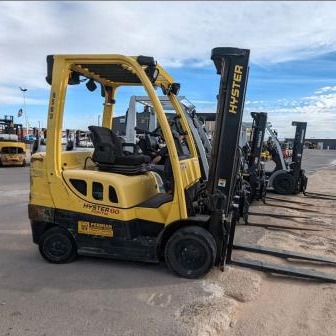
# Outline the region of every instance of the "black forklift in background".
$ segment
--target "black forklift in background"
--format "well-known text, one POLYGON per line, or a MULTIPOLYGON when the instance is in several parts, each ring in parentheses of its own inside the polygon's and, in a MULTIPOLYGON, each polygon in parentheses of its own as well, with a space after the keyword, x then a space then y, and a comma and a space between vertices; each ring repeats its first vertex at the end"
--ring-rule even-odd
MULTIPOLYGON (((211 216, 211 231, 216 237, 224 238, 224 244, 222 244, 222 259, 219 265, 230 264, 284 275, 336 282, 336 275, 298 267, 270 263, 252 259, 240 258, 233 256, 233 252, 237 250, 267 255, 280 258, 336 264, 336 260, 327 257, 317 256, 244 243, 234 243, 236 225, 242 216, 240 204, 244 203, 240 198, 246 196, 243 179, 238 166, 241 159, 241 152, 237 150, 239 141, 239 134, 241 127, 248 69, 249 50, 230 48, 214 48, 211 57, 215 64, 217 71, 221 76, 216 119, 216 125, 212 148, 209 175, 208 191, 212 196, 219 195, 213 198, 213 212, 211 216), (218 224, 222 218, 222 227, 218 224), (239 94, 235 95, 237 87, 239 94)), ((261 150, 262 143, 258 146, 258 136, 262 136, 264 126, 266 122, 267 114, 254 114, 253 118, 259 124, 256 128, 255 137, 257 143, 255 147, 256 153, 261 150)), ((306 129, 297 128, 296 141, 304 141, 304 135, 298 131, 306 129)), ((302 157, 302 148, 297 145, 295 156, 302 157)), ((217 243, 220 247, 221 242, 217 239, 217 243)))
POLYGON ((243 175, 244 179, 250 194, 249 199, 250 203, 254 200, 261 200, 265 201, 266 192, 267 186, 267 180, 265 172, 265 163, 261 159, 261 154, 263 147, 264 137, 266 128, 267 120, 267 113, 263 112, 251 112, 251 116, 253 120, 251 131, 250 138, 246 145, 242 149, 244 157, 244 171, 243 175))
POLYGON ((296 127, 295 135, 293 145, 292 159, 289 163, 285 161, 281 149, 280 142, 274 132, 268 124, 267 129, 271 139, 269 142, 269 150, 276 165, 274 170, 266 173, 268 180, 268 188, 278 194, 286 195, 302 193, 305 193, 308 179, 304 171, 301 167, 307 123, 303 122, 293 121, 291 125, 296 127))

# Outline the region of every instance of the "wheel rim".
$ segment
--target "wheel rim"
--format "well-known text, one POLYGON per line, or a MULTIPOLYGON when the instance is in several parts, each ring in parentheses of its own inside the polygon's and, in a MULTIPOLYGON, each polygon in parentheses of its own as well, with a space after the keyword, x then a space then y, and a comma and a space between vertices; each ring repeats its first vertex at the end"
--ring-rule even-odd
POLYGON ((71 242, 69 238, 62 234, 56 234, 52 236, 45 240, 44 244, 43 249, 47 257, 51 259, 52 260, 61 260, 67 257, 71 252, 72 246, 71 242))
POLYGON ((284 190, 291 190, 292 186, 292 185, 291 181, 287 178, 281 178, 278 183, 280 188, 284 190))
POLYGON ((189 270, 197 270, 203 267, 206 262, 207 258, 207 254, 206 249, 201 243, 193 239, 186 239, 177 243, 175 249, 175 257, 177 261, 184 269, 189 270))

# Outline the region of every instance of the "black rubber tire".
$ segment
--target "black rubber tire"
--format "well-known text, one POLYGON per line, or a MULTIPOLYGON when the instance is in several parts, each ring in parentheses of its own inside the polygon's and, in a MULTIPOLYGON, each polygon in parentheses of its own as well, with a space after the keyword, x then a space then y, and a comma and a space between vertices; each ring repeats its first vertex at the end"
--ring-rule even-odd
POLYGON ((53 227, 46 231, 41 237, 39 243, 39 250, 43 258, 49 262, 58 264, 63 263, 68 263, 74 260, 77 255, 77 249, 76 244, 74 240, 68 231, 60 227, 53 227))
POLYGON ((165 247, 165 260, 169 269, 178 275, 185 278, 198 278, 206 274, 211 268, 214 265, 217 251, 215 240, 211 234, 204 228, 196 226, 189 226, 178 229, 169 239, 165 247))
POLYGON ((24 160, 22 164, 22 167, 26 167, 26 160, 24 160))
POLYGON ((295 181, 294 177, 290 174, 286 172, 283 172, 275 177, 273 184, 274 191, 278 194, 286 195, 290 195, 294 193, 295 191, 295 181))

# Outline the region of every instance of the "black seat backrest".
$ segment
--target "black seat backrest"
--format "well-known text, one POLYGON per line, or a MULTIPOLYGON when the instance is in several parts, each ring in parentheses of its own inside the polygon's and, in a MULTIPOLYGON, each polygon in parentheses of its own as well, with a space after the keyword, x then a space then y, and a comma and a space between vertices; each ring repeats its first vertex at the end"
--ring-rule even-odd
MULTIPOLYGON (((94 151, 92 156, 92 160, 97 163, 102 167, 108 165, 110 166, 112 165, 127 166, 129 167, 117 169, 123 173, 128 174, 128 173, 132 174, 135 172, 145 170, 138 166, 140 166, 144 164, 148 164, 150 161, 150 157, 143 155, 125 155, 123 152, 123 148, 122 143, 120 139, 111 129, 103 127, 97 126, 89 126, 89 130, 91 131, 91 137, 94 147, 94 151)), ((117 171, 115 166, 114 168, 115 172, 117 171)))
POLYGON ((144 155, 150 155, 153 151, 154 149, 151 143, 151 141, 149 135, 144 135, 146 136, 141 137, 138 143, 139 146, 144 155))
POLYGON ((93 155, 93 160, 102 163, 111 164, 115 163, 116 159, 123 156, 122 147, 120 140, 116 134, 110 129, 105 127, 95 126, 90 126, 88 127, 91 132, 92 143, 93 143, 95 149, 93 155))

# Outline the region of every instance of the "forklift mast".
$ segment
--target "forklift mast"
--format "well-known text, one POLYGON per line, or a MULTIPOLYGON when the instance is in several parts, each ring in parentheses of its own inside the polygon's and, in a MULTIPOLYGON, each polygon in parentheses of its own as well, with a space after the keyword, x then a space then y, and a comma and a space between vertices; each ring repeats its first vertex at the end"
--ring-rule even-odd
POLYGON ((239 138, 241 128, 248 73, 249 50, 245 49, 231 48, 214 48, 212 52, 211 58, 214 62, 217 70, 217 74, 221 75, 217 107, 215 132, 213 140, 209 171, 208 190, 212 195, 218 192, 224 195, 226 199, 226 204, 225 215, 229 214, 236 187, 237 171, 239 160, 239 154, 238 150, 239 138))
POLYGON ((248 166, 252 168, 253 170, 257 170, 259 166, 260 162, 260 158, 262 149, 263 141, 265 133, 267 121, 267 113, 261 112, 260 113, 254 112, 250 112, 253 119, 251 145, 250 154, 248 160, 248 166))
POLYGON ((276 170, 286 170, 287 168, 286 163, 282 154, 282 152, 279 140, 274 132, 271 127, 272 127, 270 123, 268 123, 266 127, 267 131, 268 132, 272 139, 272 141, 276 148, 271 154, 272 154, 272 159, 276 164, 276 170))
POLYGON ((253 200, 265 200, 267 182, 265 174, 265 169, 264 162, 261 162, 261 155, 267 121, 267 113, 261 112, 250 112, 253 119, 252 129, 250 137, 249 145, 248 149, 245 153, 245 161, 247 165, 247 168, 244 168, 244 178, 246 186, 249 190, 249 200, 250 204, 253 200))
POLYGON ((239 176, 239 167, 241 158, 238 149, 239 143, 248 73, 249 50, 233 48, 216 48, 212 50, 211 58, 216 66, 217 72, 221 77, 217 104, 216 123, 210 160, 209 175, 207 185, 207 189, 210 196, 212 206, 209 230, 215 237, 219 252, 217 258, 216 263, 222 270, 225 263, 230 261, 234 237, 236 221, 242 216, 241 208, 246 208, 241 206, 245 201, 244 185, 242 183, 242 176, 239 176))
POLYGON ((295 163, 299 170, 301 168, 302 156, 305 138, 307 123, 308 122, 301 122, 293 121, 291 126, 296 126, 296 130, 295 135, 293 146, 292 163, 295 163))
POLYGON ((305 192, 307 185, 308 178, 305 176, 305 172, 301 167, 303 150, 306 132, 307 122, 301 122, 293 121, 291 126, 296 126, 296 130, 295 135, 293 147, 292 161, 290 164, 290 170, 296 181, 298 181, 295 188, 295 192, 299 193, 300 192, 305 192))

